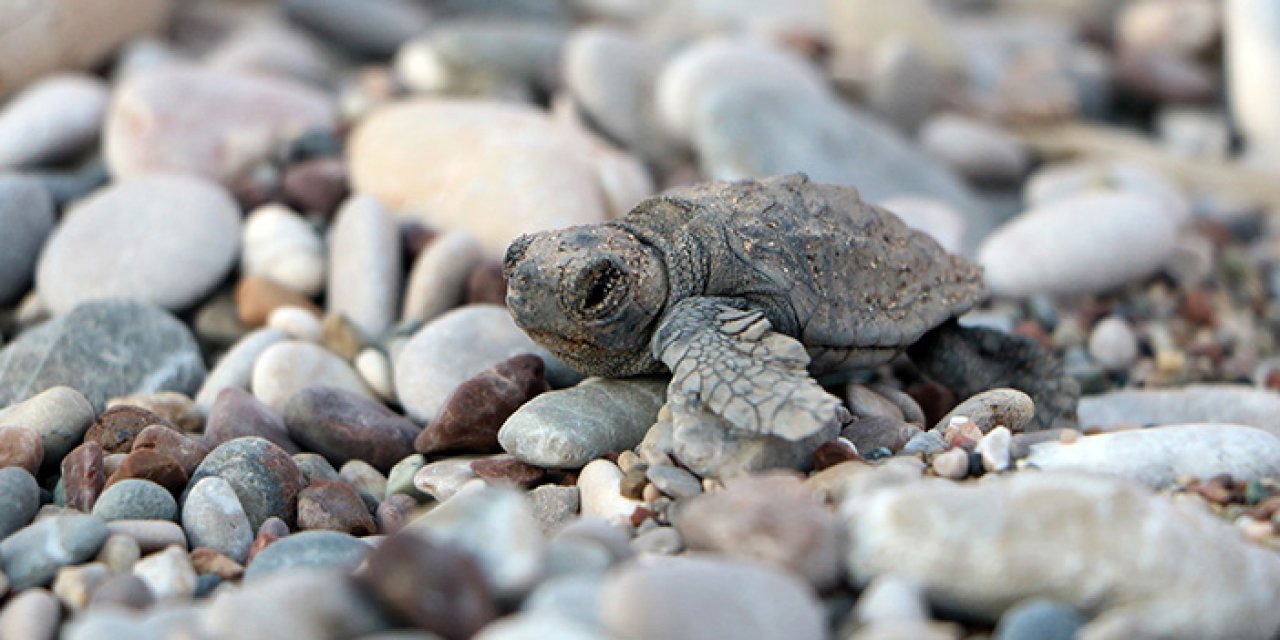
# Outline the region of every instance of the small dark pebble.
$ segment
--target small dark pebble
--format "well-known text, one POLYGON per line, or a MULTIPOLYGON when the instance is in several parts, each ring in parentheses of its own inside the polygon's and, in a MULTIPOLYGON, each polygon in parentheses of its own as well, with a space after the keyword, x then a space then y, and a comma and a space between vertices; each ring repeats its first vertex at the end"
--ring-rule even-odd
POLYGON ((839 442, 834 441, 824 443, 815 451, 813 465, 815 470, 822 470, 849 461, 859 459, 858 454, 851 448, 839 442))
POLYGON ((498 609, 486 578, 472 556, 449 545, 407 532, 402 532, 388 537, 368 556, 362 581, 388 609, 405 622, 439 635, 447 640, 460 640, 471 637, 498 615, 498 609))
POLYGON ((468 304, 505 304, 506 292, 506 284, 503 274, 502 264, 496 261, 489 261, 478 265, 468 277, 466 299, 468 304))

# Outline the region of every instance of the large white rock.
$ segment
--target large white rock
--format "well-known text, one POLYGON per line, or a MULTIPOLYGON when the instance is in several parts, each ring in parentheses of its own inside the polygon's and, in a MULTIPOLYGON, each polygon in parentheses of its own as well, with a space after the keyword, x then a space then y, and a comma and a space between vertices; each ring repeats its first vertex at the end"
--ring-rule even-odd
POLYGON ((1127 425, 1150 425, 1192 423, 1226 423, 1253 426, 1280 437, 1280 393, 1243 385, 1221 384, 1200 384, 1172 389, 1129 389, 1081 398, 1078 410, 1079 419, 1082 426, 1104 428, 1127 425))
POLYGON ((24 168, 65 159, 81 151, 98 137, 107 105, 108 90, 104 82, 91 76, 78 74, 60 74, 43 79, 24 90, 0 110, 0 168, 24 168))

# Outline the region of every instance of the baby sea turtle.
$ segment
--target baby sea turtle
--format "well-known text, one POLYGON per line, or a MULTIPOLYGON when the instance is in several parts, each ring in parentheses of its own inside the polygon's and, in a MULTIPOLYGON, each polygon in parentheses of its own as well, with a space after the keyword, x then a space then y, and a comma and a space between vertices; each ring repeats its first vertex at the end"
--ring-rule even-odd
POLYGON ((522 236, 511 245, 505 259, 509 307, 517 324, 566 363, 588 375, 620 377, 671 370, 670 391, 721 416, 738 429, 798 441, 830 425, 841 403, 810 377, 884 364, 905 350, 915 365, 926 375, 963 396, 1005 385, 1027 391, 1037 403, 1036 425, 1044 428, 1060 418, 1072 419, 1078 391, 1059 363, 1030 339, 987 329, 961 327, 954 319, 985 298, 980 267, 945 251, 929 236, 908 227, 892 213, 862 201, 854 188, 812 183, 802 174, 755 181, 715 182, 674 189, 641 202, 625 217, 608 222, 522 236))

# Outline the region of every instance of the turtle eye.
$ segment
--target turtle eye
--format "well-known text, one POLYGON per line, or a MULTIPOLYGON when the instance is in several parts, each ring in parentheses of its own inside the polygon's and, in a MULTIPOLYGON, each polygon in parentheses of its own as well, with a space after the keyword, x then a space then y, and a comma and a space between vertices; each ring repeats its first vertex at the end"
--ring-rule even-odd
POLYGON ((626 290, 626 276, 621 267, 612 260, 602 259, 592 262, 582 273, 576 284, 575 291, 576 296, 575 312, 585 319, 599 319, 611 313, 619 304, 626 290))

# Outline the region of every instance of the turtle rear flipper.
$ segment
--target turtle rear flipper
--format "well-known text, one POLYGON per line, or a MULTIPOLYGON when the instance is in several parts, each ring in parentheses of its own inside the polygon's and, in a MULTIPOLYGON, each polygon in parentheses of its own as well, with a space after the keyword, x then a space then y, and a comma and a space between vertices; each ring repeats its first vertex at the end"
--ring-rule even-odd
POLYGON ((730 298, 695 297, 681 300, 664 317, 654 335, 652 345, 654 356, 669 367, 673 375, 667 397, 678 396, 693 406, 701 405, 723 418, 736 429, 751 433, 776 436, 793 441, 804 439, 840 421, 842 402, 824 390, 807 372, 809 357, 804 346, 795 339, 772 330, 772 325, 760 310, 745 309, 742 301, 730 298))
POLYGON ((1065 373, 1061 361, 1032 339, 987 328, 961 326, 954 318, 927 332, 917 343, 908 348, 907 352, 913 363, 929 378, 951 389, 962 399, 986 390, 999 387, 1011 387, 1027 393, 1034 401, 1037 410, 1029 428, 1042 429, 1057 427, 1076 426, 1076 408, 1080 393, 1078 383, 1065 373))

